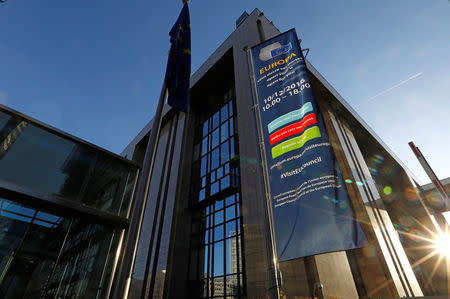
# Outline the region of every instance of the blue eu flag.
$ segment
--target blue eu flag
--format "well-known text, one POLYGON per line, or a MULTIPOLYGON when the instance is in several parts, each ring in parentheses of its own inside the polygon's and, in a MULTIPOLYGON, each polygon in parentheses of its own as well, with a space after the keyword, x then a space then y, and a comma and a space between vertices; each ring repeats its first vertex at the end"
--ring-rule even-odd
POLYGON ((189 85, 191 66, 191 50, 190 27, 190 20, 188 4, 185 2, 182 10, 176 22, 169 33, 171 45, 165 79, 169 94, 168 97, 168 104, 185 112, 187 112, 189 104, 189 85))

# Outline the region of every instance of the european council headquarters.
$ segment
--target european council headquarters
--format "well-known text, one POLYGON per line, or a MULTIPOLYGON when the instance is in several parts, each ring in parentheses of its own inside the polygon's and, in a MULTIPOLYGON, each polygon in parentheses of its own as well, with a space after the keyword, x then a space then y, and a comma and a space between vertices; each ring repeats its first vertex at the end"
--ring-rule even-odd
POLYGON ((245 12, 236 22, 236 28, 190 78, 190 101, 187 113, 166 105, 162 106, 159 135, 154 130, 155 117, 136 135, 119 156, 4 106, 0 107, 0 298, 356 298, 447 298, 449 291, 449 252, 440 245, 449 225, 447 203, 422 188, 415 177, 326 80, 305 58, 294 29, 282 33, 256 8, 251 14, 245 12), (150 174, 145 175, 147 147, 158 136, 150 174))

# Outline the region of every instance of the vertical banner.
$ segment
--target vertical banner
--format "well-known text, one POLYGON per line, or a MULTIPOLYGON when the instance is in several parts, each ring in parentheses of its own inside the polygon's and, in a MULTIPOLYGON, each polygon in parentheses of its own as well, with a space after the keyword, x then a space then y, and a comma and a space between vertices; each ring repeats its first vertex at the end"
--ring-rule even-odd
POLYGON ((261 126, 266 154, 266 160, 273 213, 273 220, 278 260, 283 261, 316 254, 362 247, 366 239, 359 224, 355 219, 354 212, 328 138, 323 119, 313 93, 304 59, 295 30, 293 29, 251 48, 251 54, 261 121, 261 126))

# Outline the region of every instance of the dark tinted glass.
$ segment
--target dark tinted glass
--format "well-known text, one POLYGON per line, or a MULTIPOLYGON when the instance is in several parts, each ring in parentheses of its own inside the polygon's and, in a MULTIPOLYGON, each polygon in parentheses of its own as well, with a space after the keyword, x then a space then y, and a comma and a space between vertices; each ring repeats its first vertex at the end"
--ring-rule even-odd
POLYGON ((0 198, 0 290, 1 298, 9 299, 24 298, 91 298, 102 297, 107 287, 108 277, 112 271, 112 258, 117 247, 117 237, 111 230, 99 225, 89 224, 70 218, 66 218, 5 199, 0 198))
POLYGON ((82 203, 95 208, 124 216, 127 211, 136 175, 136 167, 112 156, 81 143, 77 143, 47 130, 20 117, 0 110, 0 185, 13 185, 25 188, 29 191, 52 196, 57 196, 82 203))

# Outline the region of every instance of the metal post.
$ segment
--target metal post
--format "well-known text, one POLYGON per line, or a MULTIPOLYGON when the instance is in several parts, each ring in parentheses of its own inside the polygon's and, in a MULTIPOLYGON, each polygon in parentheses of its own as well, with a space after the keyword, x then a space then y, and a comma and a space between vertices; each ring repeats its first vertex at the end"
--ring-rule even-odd
POLYGON ((159 100, 146 150, 141 172, 136 189, 134 206, 130 218, 131 222, 127 233, 121 267, 118 272, 118 280, 116 284, 112 298, 126 298, 130 287, 132 271, 137 251, 137 247, 147 199, 157 148, 160 132, 162 117, 162 112, 167 92, 166 84, 164 81, 161 91, 159 100))
POLYGON ((256 88, 255 78, 253 68, 253 60, 251 55, 250 48, 247 47, 246 49, 249 70, 251 82, 254 114, 258 134, 258 138, 261 166, 263 175, 265 198, 266 203, 265 208, 267 224, 267 229, 269 232, 268 240, 270 244, 270 255, 269 260, 271 281, 272 285, 269 290, 270 298, 279 298, 280 291, 279 272, 273 225, 273 217, 272 212, 269 180, 264 143, 263 131, 262 131, 260 111, 259 112, 258 96, 256 88))
POLYGON ((430 179, 438 192, 442 198, 448 209, 449 205, 449 198, 445 191, 445 190, 442 184, 430 166, 421 152, 418 147, 416 147, 414 143, 412 141, 408 143, 413 152, 430 179))

